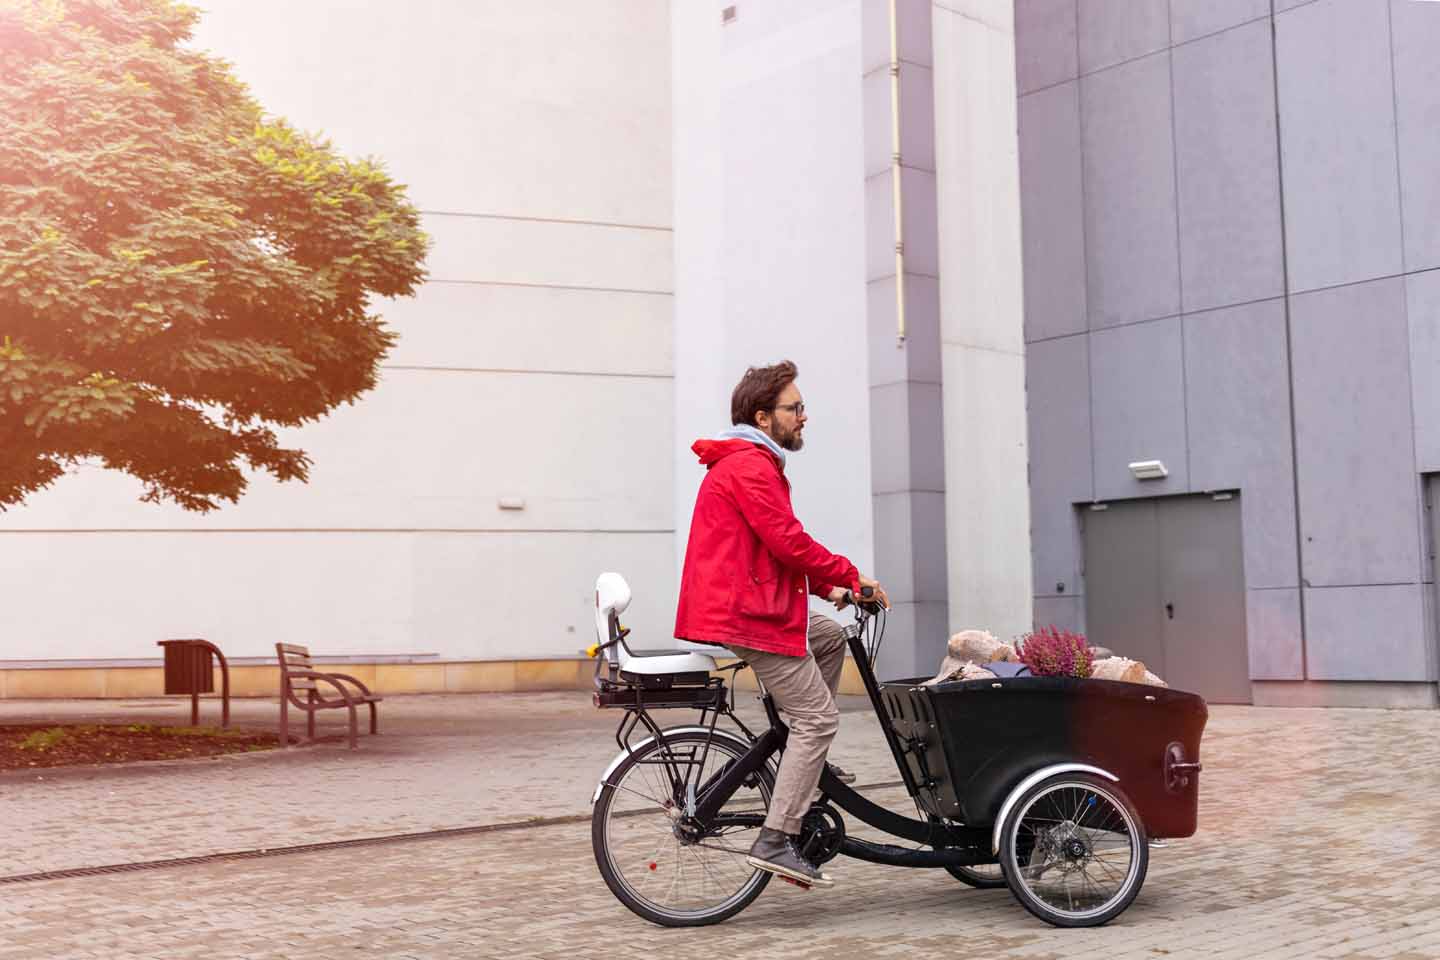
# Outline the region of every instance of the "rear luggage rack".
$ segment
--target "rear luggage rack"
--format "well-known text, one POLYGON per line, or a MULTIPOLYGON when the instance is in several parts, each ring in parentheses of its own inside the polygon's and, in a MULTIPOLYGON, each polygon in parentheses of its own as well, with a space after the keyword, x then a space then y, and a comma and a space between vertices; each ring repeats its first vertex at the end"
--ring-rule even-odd
POLYGON ((596 680, 596 690, 592 698, 594 705, 600 708, 646 709, 689 708, 704 710, 717 710, 726 704, 727 690, 723 680, 703 674, 677 674, 671 675, 647 676, 637 682, 622 678, 614 680, 599 676, 596 680), (705 677, 704 683, 680 682, 681 678, 705 677), (655 681, 673 681, 662 686, 655 685, 655 681))

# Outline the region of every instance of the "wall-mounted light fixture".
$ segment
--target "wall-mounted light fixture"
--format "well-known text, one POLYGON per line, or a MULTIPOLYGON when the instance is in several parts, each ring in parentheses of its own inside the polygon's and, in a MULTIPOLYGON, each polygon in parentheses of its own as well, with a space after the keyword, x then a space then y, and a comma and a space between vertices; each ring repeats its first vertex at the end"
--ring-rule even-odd
POLYGON ((1168 472, 1163 462, 1156 460, 1146 460, 1128 463, 1128 467, 1135 479, 1140 480, 1160 479, 1168 476, 1168 472))

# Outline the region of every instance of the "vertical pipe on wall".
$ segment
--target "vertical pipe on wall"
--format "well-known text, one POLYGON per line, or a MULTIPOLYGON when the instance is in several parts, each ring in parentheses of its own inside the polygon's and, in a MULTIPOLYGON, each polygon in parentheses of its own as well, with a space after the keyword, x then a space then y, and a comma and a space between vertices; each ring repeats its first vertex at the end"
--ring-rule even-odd
POLYGON ((891 118, 891 142, 892 150, 891 167, 895 262, 897 326, 897 346, 903 346, 906 339, 905 279, 901 172, 900 81, 900 60, 899 56, 897 0, 888 0, 889 25, 891 118))

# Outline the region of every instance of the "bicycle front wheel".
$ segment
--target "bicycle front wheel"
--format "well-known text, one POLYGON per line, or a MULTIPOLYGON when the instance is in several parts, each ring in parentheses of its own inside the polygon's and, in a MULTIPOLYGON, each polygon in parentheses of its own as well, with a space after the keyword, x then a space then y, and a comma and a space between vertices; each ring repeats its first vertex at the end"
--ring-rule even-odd
POLYGON ((717 730, 707 749, 708 735, 700 730, 666 734, 664 745, 654 741, 642 745, 622 762, 601 790, 592 815, 592 842, 597 866, 608 887, 625 906, 643 918, 664 926, 697 926, 721 922, 745 908, 764 888, 772 875, 748 865, 745 860, 769 808, 773 783, 767 766, 748 779, 724 805, 711 828, 701 831, 684 817, 688 785, 702 786, 728 763, 741 757, 750 746, 735 736, 717 730))

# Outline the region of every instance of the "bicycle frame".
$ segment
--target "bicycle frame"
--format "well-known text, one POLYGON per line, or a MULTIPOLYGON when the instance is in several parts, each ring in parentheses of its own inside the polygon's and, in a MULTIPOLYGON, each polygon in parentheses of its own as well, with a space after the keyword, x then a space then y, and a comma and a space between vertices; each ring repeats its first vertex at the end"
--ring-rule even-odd
MULTIPOLYGON (((912 867, 970 866, 995 862, 990 829, 934 819, 927 821, 907 817, 875 804, 839 780, 826 767, 819 782, 822 803, 828 801, 851 816, 894 837, 925 845, 932 849, 916 849, 843 837, 838 853, 881 864, 912 867)), ((729 716, 752 744, 743 756, 727 763, 703 784, 691 785, 689 769, 682 772, 673 756, 665 760, 678 803, 701 835, 731 825, 758 826, 763 814, 720 814, 722 807, 749 778, 758 774, 785 745, 789 731, 768 691, 761 698, 770 727, 757 736, 734 715, 730 702, 701 712, 702 727, 707 713, 713 713, 708 724, 712 741, 719 716, 729 716)), ((846 629, 846 641, 864 685, 908 794, 914 799, 919 788, 904 755, 917 747, 901 740, 886 719, 879 686, 858 626, 846 629)), ((641 704, 622 723, 616 739, 626 751, 630 749, 626 741, 637 723, 644 723, 655 739, 664 744, 664 731, 650 718, 641 704)), ((686 762, 686 767, 702 768, 710 740, 698 763, 686 762)))

